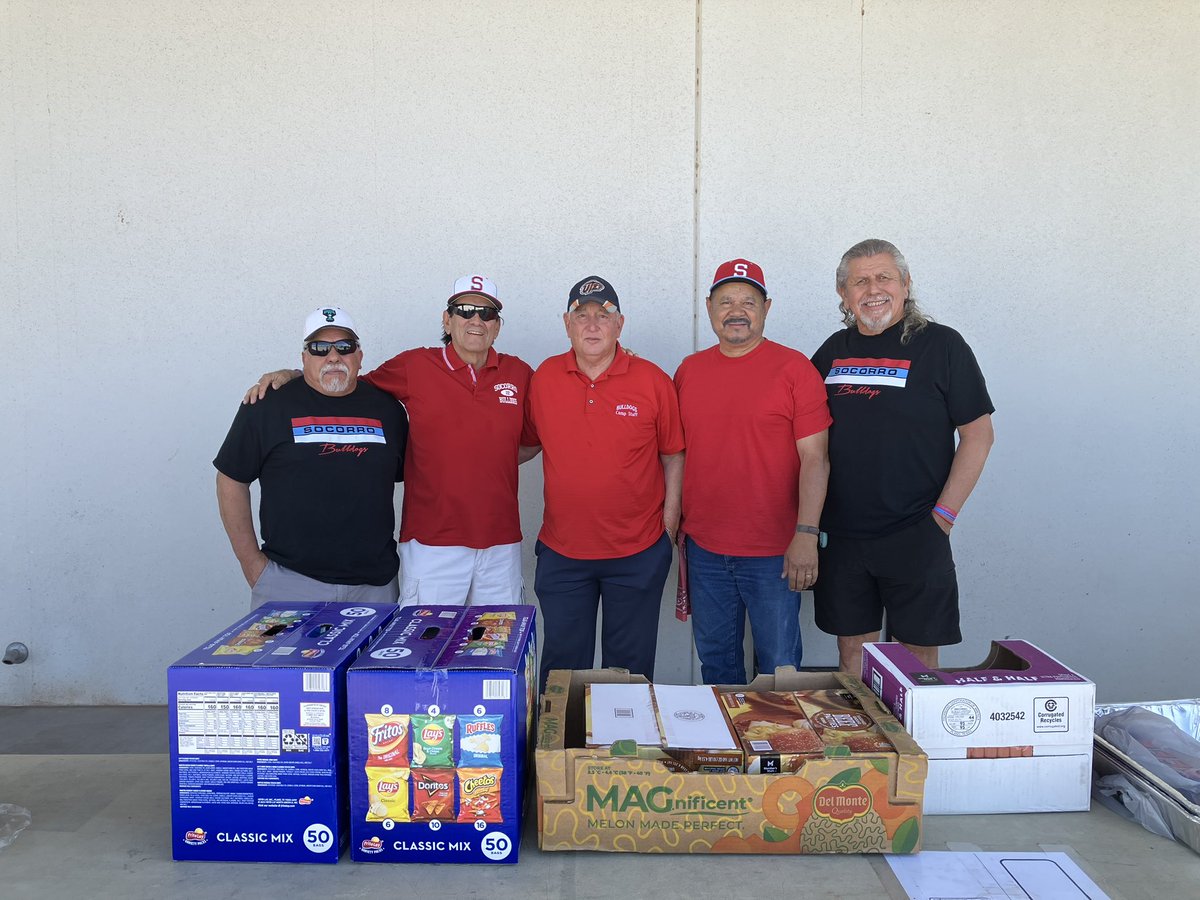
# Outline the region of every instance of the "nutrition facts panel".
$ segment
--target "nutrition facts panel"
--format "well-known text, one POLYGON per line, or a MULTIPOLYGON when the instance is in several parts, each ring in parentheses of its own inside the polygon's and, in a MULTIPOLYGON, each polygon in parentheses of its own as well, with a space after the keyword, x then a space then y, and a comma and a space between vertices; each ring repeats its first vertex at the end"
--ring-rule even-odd
POLYGON ((179 755, 265 754, 278 756, 280 752, 280 700, 278 692, 179 691, 176 698, 178 738, 179 755))

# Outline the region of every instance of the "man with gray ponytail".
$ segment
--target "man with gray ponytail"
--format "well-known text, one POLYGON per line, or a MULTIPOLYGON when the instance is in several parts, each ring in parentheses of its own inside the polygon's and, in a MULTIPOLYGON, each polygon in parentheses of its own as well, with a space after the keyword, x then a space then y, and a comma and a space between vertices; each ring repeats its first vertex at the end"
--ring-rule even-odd
POLYGON ((956 519, 979 478, 993 442, 992 405, 983 375, 969 346, 957 331, 932 321, 916 304, 908 265, 900 251, 888 241, 873 239, 858 243, 843 255, 835 275, 845 327, 827 339, 811 360, 825 381, 833 423, 829 432, 830 481, 821 521, 828 543, 820 552, 818 580, 814 588, 816 625, 837 637, 841 671, 859 675, 863 643, 879 639, 886 612, 888 631, 931 668, 938 666, 938 647, 960 642, 957 584, 949 536, 956 519))

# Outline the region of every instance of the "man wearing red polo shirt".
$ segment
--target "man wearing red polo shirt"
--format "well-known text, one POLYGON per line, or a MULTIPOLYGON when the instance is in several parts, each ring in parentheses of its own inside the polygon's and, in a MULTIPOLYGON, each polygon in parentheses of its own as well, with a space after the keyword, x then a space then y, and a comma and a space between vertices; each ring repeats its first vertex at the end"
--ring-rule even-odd
POLYGON ((653 678, 660 606, 680 514, 684 443, 676 394, 670 378, 654 364, 623 352, 618 342, 624 321, 616 291, 603 278, 588 276, 570 290, 564 322, 571 350, 546 360, 534 374, 530 388, 530 437, 543 448, 544 520, 537 544, 535 587, 543 616, 542 683, 550 669, 584 669, 593 667, 597 610, 603 602, 602 663, 653 678))
MULTIPOLYGON (((502 324, 496 286, 487 276, 471 275, 458 278, 442 315, 442 347, 408 349, 361 378, 405 403, 410 423, 400 537, 400 604, 451 605, 520 602, 524 596, 518 499, 518 464, 536 455, 536 442, 524 428, 524 413, 532 368, 517 357, 496 352, 493 347, 502 324)), ((285 371, 266 374, 246 397, 251 402, 298 373, 285 371)))

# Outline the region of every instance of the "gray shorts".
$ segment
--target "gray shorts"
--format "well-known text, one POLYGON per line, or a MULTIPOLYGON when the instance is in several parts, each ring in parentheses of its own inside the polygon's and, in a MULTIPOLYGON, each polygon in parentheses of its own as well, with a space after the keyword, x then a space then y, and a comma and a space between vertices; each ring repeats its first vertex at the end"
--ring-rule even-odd
POLYGON ((251 609, 266 603, 311 602, 327 601, 369 605, 395 604, 399 595, 398 580, 394 577, 387 585, 349 585, 325 583, 286 568, 271 560, 261 574, 251 591, 251 609))

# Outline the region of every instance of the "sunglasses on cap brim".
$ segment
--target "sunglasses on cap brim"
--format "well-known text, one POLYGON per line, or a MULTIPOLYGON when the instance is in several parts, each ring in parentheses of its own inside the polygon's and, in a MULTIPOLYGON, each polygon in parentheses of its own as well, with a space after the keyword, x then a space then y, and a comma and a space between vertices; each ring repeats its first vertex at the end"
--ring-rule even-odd
POLYGON ((340 355, 345 356, 351 354, 357 350, 359 345, 357 341, 346 339, 334 341, 313 340, 306 342, 305 348, 311 355, 322 357, 327 356, 330 350, 334 350, 340 355))
POLYGON ((490 322, 499 318, 499 312, 495 307, 469 304, 456 304, 449 306, 448 310, 451 314, 467 320, 476 315, 484 322, 490 322))

